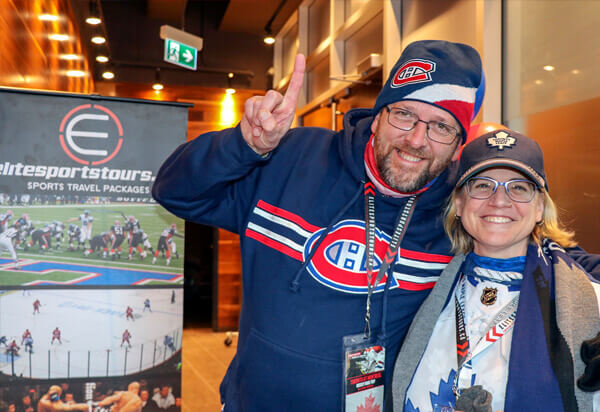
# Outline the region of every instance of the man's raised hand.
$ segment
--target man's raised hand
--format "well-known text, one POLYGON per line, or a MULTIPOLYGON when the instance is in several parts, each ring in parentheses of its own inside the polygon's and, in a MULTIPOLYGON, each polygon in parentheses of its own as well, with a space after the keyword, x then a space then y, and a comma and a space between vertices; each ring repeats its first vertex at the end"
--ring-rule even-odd
POLYGON ((294 118, 297 104, 305 72, 305 58, 302 54, 298 54, 295 60, 294 69, 286 92, 284 96, 273 90, 269 90, 265 96, 254 96, 246 101, 244 112, 241 123, 241 130, 245 141, 255 152, 262 155, 277 147, 281 139, 288 131, 294 118))

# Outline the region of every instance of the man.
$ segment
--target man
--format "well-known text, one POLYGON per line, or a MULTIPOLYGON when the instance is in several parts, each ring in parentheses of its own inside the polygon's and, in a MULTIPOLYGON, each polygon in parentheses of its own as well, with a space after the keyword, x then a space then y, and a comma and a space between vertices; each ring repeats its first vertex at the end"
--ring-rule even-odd
POLYGON ((37 410, 39 412, 47 412, 70 411, 88 411, 89 409, 88 405, 84 403, 79 403, 67 404, 63 402, 60 398, 62 393, 61 387, 53 385, 46 394, 41 397, 38 403, 37 410))
POLYGON ((26 338, 31 337, 31 331, 30 333, 29 329, 26 329, 22 335, 22 344, 23 344, 26 338))
POLYGON ((224 411, 257 410, 266 407, 285 411, 338 410, 370 406, 382 409, 384 381, 388 387, 398 348, 415 313, 450 260, 450 244, 442 229, 441 212, 456 179, 456 161, 471 121, 480 106, 484 82, 479 54, 467 45, 438 41, 421 41, 407 45, 371 109, 352 109, 344 117, 344 130, 337 133, 319 128, 290 128, 304 75, 305 59, 298 55, 285 97, 274 91, 247 100, 241 124, 236 128, 208 134, 179 147, 161 167, 152 191, 155 199, 175 215, 199 223, 217 226, 241 234, 244 291, 237 352, 220 387, 224 411), (379 346, 385 350, 384 371, 374 376, 348 376, 343 368, 353 354, 364 353, 379 346), (352 352, 353 342, 361 347, 352 352))
POLYGON ((148 410, 150 407, 149 398, 149 394, 148 390, 147 390, 143 389, 145 390, 141 390, 139 395, 142 403, 141 404, 142 410, 148 410), (148 405, 148 409, 147 407, 148 405))
POLYGON ((14 226, 10 226, 3 231, 0 235, 0 254, 4 250, 8 251, 11 255, 11 257, 14 263, 14 269, 20 269, 18 257, 15 250, 13 243, 13 239, 18 235, 18 229, 14 226))
POLYGON ((77 217, 70 218, 65 222, 81 221, 80 235, 79 239, 79 243, 85 246, 85 240, 91 240, 92 236, 92 232, 93 222, 94 218, 90 214, 90 210, 84 210, 83 214, 81 214, 77 217))
POLYGON ((126 320, 132 319, 130 320, 135 321, 133 313, 133 311, 132 307, 128 306, 127 305, 126 312, 126 320))
POLYGON ((130 333, 127 328, 123 333, 122 336, 122 341, 120 346, 122 347, 125 343, 127 344, 130 349, 132 346, 130 343, 131 333, 130 333))
POLYGON ((62 344, 61 337, 61 332, 59 328, 57 327, 53 330, 52 334, 52 338, 51 342, 51 346, 55 340, 58 340, 59 344, 62 344))
POLYGON ((31 397, 28 393, 22 397, 22 402, 20 410, 23 412, 33 412, 35 411, 32 405, 31 397))
POLYGON ((175 399, 173 395, 170 390, 170 387, 167 385, 162 385, 159 391, 156 392, 152 398, 152 399, 158 408, 163 410, 167 409, 173 405, 175 405, 175 399))
POLYGON ((112 241, 111 240, 110 233, 105 231, 100 234, 93 236, 89 241, 89 245, 90 245, 89 249, 84 250, 84 256, 89 256, 95 253, 99 254, 101 250, 104 258, 108 257, 107 256, 108 245, 110 245, 112 241))
POLYGON ((140 387, 139 382, 133 382, 128 385, 127 391, 118 391, 113 395, 110 396, 95 404, 102 407, 112 405, 111 412, 140 412, 142 409, 142 401, 138 395, 140 387))
POLYGON ((25 346, 25 351, 30 353, 33 354, 33 340, 31 336, 29 336, 25 338, 23 342, 25 346))
POLYGON ((39 315, 40 311, 39 309, 41 306, 41 302, 37 298, 33 303, 33 314, 35 315, 37 312, 39 315))
POLYGON ((122 250, 121 245, 124 239, 124 229, 120 222, 120 220, 116 220, 114 225, 110 227, 111 239, 110 254, 113 261, 116 257, 120 259, 122 250))
POLYGON ((0 213, 0 233, 4 231, 8 227, 9 221, 13 218, 13 214, 12 210, 9 210, 4 213, 0 213))
POLYGON ((159 238, 156 251, 152 260, 152 264, 156 263, 159 253, 162 252, 164 257, 166 253, 166 265, 169 265, 171 260, 171 251, 175 254, 177 253, 175 243, 172 238, 175 236, 183 238, 183 236, 178 233, 176 229, 176 224, 172 223, 169 228, 165 228, 162 232, 159 238))
POLYGON ((68 228, 69 244, 69 251, 75 251, 74 241, 77 241, 77 250, 81 250, 80 249, 82 246, 85 250, 85 244, 81 242, 80 237, 81 239, 81 231, 80 227, 72 223, 70 223, 68 228))

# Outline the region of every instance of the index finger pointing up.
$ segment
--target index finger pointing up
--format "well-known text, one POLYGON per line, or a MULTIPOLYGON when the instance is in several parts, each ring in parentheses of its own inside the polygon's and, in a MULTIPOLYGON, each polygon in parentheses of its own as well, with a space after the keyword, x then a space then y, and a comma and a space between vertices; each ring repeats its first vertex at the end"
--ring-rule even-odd
POLYGON ((298 100, 300 91, 302 87, 306 64, 304 55, 298 54, 295 59, 294 69, 290 79, 289 85, 287 89, 280 107, 284 108, 288 108, 288 106, 292 106, 292 110, 295 110, 298 100))

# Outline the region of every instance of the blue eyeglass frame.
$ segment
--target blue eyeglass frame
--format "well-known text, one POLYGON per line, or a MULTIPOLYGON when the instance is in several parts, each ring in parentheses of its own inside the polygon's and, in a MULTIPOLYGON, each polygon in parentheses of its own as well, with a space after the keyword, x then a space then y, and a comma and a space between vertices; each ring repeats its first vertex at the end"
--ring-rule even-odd
POLYGON ((504 182, 499 182, 492 178, 484 176, 474 176, 470 178, 465 182, 466 191, 468 195, 472 198, 480 200, 485 200, 491 198, 496 192, 499 186, 503 186, 508 197, 513 201, 520 203, 527 203, 531 202, 534 198, 537 191, 539 191, 539 187, 532 181, 528 179, 512 179, 508 181, 504 182), (517 200, 512 197, 507 185, 514 182, 523 182, 531 184, 534 186, 534 190, 530 199, 526 201, 517 200), (469 182, 475 179, 481 179, 492 182, 494 183, 494 187, 490 195, 485 198, 475 197, 471 196, 469 182))

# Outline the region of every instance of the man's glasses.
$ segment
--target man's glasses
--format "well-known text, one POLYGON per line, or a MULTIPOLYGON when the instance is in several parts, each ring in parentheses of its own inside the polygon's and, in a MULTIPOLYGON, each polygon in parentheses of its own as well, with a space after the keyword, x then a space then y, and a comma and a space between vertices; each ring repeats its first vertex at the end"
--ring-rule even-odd
POLYGON ((439 121, 425 121, 420 119, 418 115, 407 110, 400 108, 385 106, 389 114, 388 117, 388 123, 395 128, 406 131, 412 130, 417 124, 419 122, 425 123, 427 126, 427 135, 430 140, 447 145, 452 144, 460 132, 454 127, 439 121))
POLYGON ((504 187, 509 198, 515 202, 524 203, 530 202, 534 197, 536 190, 536 186, 532 181, 521 179, 510 180, 505 182, 500 182, 488 177, 472 177, 466 182, 467 193, 471 198, 483 200, 489 198, 496 193, 497 188, 500 186, 504 187))

